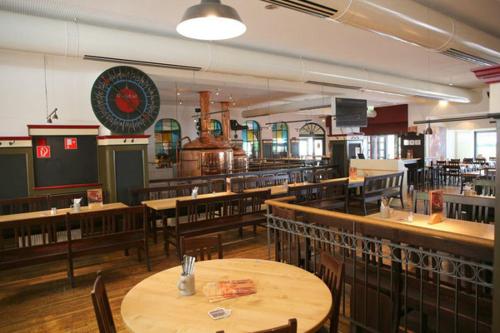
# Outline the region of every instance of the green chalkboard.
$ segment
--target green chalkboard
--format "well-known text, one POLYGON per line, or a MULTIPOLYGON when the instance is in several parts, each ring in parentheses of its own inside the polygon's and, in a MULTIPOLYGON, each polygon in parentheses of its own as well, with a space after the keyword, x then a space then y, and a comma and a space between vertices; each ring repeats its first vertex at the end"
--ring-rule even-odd
POLYGON ((35 187, 51 187, 98 183, 97 143, 97 136, 33 136, 33 153, 35 177, 35 187), (40 158, 37 154, 37 146, 46 146, 50 147, 50 158, 40 158), (69 149, 69 147, 65 147, 65 140, 73 138, 76 139, 76 149, 69 149))

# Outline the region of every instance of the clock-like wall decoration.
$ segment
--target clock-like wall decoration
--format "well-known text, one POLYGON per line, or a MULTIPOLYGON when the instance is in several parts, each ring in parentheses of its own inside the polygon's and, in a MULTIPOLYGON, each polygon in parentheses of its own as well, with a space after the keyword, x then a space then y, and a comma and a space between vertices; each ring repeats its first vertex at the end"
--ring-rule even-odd
POLYGON ((114 133, 121 134, 128 134, 141 133, 153 124, 159 114, 160 104, 160 99, 158 89, 150 77, 143 72, 135 68, 126 66, 117 66, 104 71, 95 81, 91 91, 91 100, 93 111, 100 122, 114 133))

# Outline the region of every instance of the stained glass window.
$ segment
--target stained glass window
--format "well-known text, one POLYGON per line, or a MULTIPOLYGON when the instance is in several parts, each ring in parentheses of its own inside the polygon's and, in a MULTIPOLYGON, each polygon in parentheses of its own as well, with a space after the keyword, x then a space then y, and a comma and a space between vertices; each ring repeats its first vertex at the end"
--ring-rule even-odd
POLYGON ((257 121, 249 120, 244 124, 248 127, 242 131, 243 147, 246 153, 249 158, 259 158, 260 152, 260 127, 257 121))
POLYGON ((288 157, 288 128, 287 123, 282 122, 272 124, 273 144, 273 155, 276 157, 288 157))
POLYGON ((181 129, 179 123, 174 119, 167 118, 159 120, 156 124, 154 133, 155 135, 155 152, 159 167, 170 167, 172 164, 177 162, 176 153, 178 143, 181 138, 181 129))
POLYGON ((222 126, 220 121, 213 119, 210 120, 209 129, 209 133, 215 137, 223 135, 222 134, 222 126))

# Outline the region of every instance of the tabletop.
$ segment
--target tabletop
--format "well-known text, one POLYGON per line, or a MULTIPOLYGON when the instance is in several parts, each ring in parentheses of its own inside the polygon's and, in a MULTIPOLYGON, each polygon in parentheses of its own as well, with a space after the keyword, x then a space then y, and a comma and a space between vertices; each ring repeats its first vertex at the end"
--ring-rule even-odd
POLYGON ((181 272, 180 266, 165 270, 147 278, 132 288, 123 299, 121 306, 121 315, 128 329, 132 332, 175 332, 192 333, 215 332, 221 330, 232 333, 241 332, 252 332, 284 325, 292 318, 296 318, 298 323, 298 332, 314 332, 327 320, 332 304, 331 294, 327 286, 316 276, 300 268, 279 262, 254 259, 224 259, 196 262, 195 279, 196 294, 192 296, 180 296, 176 286, 181 272), (210 282, 216 282, 222 280, 233 280, 251 278, 255 284, 257 292, 251 295, 210 303, 203 293, 203 286, 210 282), (233 310, 228 318, 213 320, 208 316, 208 312, 218 307, 222 307, 233 310))
MULTIPOLYGON (((260 187, 250 189, 246 189, 242 192, 246 193, 259 192, 257 191, 270 190, 271 192, 271 196, 281 195, 289 193, 288 192, 288 188, 284 185, 274 185, 276 186, 260 187)), ((289 182, 288 187, 294 187, 313 184, 315 183, 305 182, 300 182, 298 183, 290 183, 289 182)))
POLYGON ((319 182, 324 183, 335 182, 342 181, 348 179, 349 181, 349 187, 351 188, 355 187, 359 187, 363 186, 364 182, 364 177, 362 176, 358 176, 354 177, 348 177, 329 179, 322 180, 319 182))
POLYGON ((436 230, 477 238, 488 240, 494 240, 495 229, 493 224, 488 224, 445 218, 442 222, 432 225, 428 223, 430 216, 422 214, 413 214, 413 222, 409 222, 407 219, 409 213, 405 211, 394 210, 389 218, 384 218, 380 216, 380 213, 373 214, 368 216, 378 219, 386 220, 422 228, 436 230))
MULTIPOLYGON (((23 220, 38 218, 52 215, 50 210, 43 211, 39 211, 23 213, 3 215, 0 216, 0 223, 5 222, 13 222, 23 220)), ((81 206, 80 213, 91 212, 95 212, 128 207, 128 206, 122 203, 118 202, 116 203, 112 203, 100 205, 86 206, 81 206)), ((72 208, 66 208, 62 209, 57 209, 56 216, 62 215, 73 212, 72 208)))
MULTIPOLYGON (((154 210, 158 211, 172 209, 176 209, 176 201, 189 200, 193 199, 191 195, 185 196, 154 200, 144 201, 141 203, 154 210)), ((219 197, 236 194, 232 192, 213 192, 215 193, 199 194, 197 197, 198 199, 219 197)))

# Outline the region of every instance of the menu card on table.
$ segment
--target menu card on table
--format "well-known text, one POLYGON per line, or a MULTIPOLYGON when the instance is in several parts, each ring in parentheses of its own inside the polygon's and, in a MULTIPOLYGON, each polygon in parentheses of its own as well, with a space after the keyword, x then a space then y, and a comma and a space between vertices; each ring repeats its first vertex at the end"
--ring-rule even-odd
POLYGON ((87 198, 89 207, 98 207, 103 205, 103 198, 102 189, 91 189, 87 190, 87 198))
POLYGON ((438 223, 442 221, 444 217, 443 210, 444 212, 444 192, 441 190, 435 190, 429 192, 429 196, 430 210, 431 216, 429 222, 429 224, 434 224, 438 223))
POLYGON ((239 280, 227 280, 215 282, 210 282, 206 284, 203 288, 203 292, 208 298, 210 302, 216 302, 228 299, 255 294, 256 292, 256 288, 253 280, 249 279, 243 279, 239 280))

